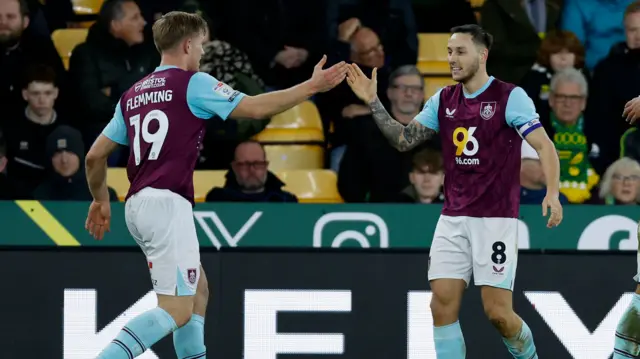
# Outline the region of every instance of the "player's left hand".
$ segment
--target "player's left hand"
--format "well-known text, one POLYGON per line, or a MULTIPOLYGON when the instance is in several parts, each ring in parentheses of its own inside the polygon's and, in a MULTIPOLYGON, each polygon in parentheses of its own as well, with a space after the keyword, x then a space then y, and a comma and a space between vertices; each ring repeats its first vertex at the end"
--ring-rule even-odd
POLYGON ((550 214, 547 225, 548 228, 552 228, 558 226, 561 222, 563 218, 563 209, 560 203, 558 196, 555 196, 547 194, 544 199, 542 205, 542 213, 545 218, 550 207, 550 214))
POLYGON ((314 88, 315 92, 326 92, 338 85, 345 79, 348 65, 343 61, 327 69, 323 69, 323 67, 326 63, 328 57, 325 54, 315 67, 312 76, 310 80, 314 88))
POLYGON ((85 229, 97 240, 102 240, 105 233, 110 231, 110 217, 111 219, 110 202, 97 202, 94 200, 91 204, 89 210, 87 218, 85 225, 85 229))
POLYGON ((638 118, 640 118, 640 97, 636 97, 626 103, 622 115, 625 120, 631 124, 635 123, 638 118))

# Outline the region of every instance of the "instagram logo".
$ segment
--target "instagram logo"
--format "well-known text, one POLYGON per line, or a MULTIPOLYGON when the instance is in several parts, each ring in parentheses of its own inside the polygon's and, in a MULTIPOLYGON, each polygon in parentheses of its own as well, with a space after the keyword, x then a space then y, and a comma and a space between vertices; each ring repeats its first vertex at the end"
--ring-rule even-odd
POLYGON ((388 228, 384 220, 379 216, 373 213, 351 212, 337 212, 324 215, 316 222, 313 232, 313 246, 317 248, 324 247, 338 248, 343 246, 367 248, 375 247, 384 248, 389 248, 389 233, 388 228))

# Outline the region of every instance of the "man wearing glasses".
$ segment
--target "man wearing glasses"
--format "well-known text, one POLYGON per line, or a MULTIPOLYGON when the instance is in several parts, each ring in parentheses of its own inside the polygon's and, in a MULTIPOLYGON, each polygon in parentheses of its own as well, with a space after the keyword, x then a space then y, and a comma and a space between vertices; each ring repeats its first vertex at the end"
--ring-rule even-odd
POLYGON ((236 148, 233 161, 231 165, 231 170, 227 172, 225 187, 217 187, 212 189, 206 196, 206 202, 299 202, 296 196, 281 189, 286 185, 279 178, 268 170, 268 162, 266 158, 266 154, 261 144, 255 141, 250 140, 240 143, 236 148))
MULTIPOLYGON (((367 115, 360 118, 355 118, 351 121, 357 121, 359 135, 353 137, 346 151, 338 173, 338 190, 346 202, 381 202, 396 201, 398 193, 409 185, 408 175, 412 168, 412 158, 414 154, 424 147, 438 147, 437 138, 409 153, 398 152, 384 136, 371 117, 367 115)), ((390 103, 390 112, 400 123, 407 125, 415 118, 422 109, 422 105, 424 101, 424 80, 418 69, 413 65, 406 65, 400 67, 391 73, 388 80, 389 85, 385 93, 390 103)))
POLYGON ((549 101, 551 109, 548 122, 545 126, 557 149, 560 162, 560 191, 568 198, 571 203, 582 203, 591 198, 590 190, 599 182, 599 177, 592 168, 590 160, 598 155, 598 146, 592 143, 587 137, 585 130, 585 120, 582 115, 587 103, 588 87, 586 77, 578 70, 571 68, 556 73, 550 83, 551 91, 549 101))

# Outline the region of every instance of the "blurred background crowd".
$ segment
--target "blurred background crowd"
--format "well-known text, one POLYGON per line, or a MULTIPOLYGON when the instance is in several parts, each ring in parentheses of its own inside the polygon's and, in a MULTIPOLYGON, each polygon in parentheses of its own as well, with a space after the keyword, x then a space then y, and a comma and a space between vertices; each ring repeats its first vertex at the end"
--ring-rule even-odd
MULTIPOLYGON (((0 199, 91 200, 84 174, 84 154, 111 118, 121 94, 159 64, 159 56, 153 44, 150 25, 165 12, 178 10, 201 13, 210 25, 200 70, 251 96, 306 81, 322 54, 328 55, 329 65, 343 60, 358 64, 367 75, 377 66, 379 95, 395 119, 406 124, 420 111, 426 99, 443 86, 451 84, 446 46, 450 27, 477 22, 496 37, 488 62, 488 74, 523 87, 535 103, 541 120, 557 148, 561 164, 561 190, 566 204, 638 205, 640 197, 640 133, 621 118, 625 102, 640 95, 640 2, 629 0, 108 0, 0 0, 0 199)), ((372 120, 370 110, 343 84, 271 119, 226 121, 216 118, 209 120, 194 180, 197 201, 264 202, 355 202, 442 203, 442 187, 444 177, 438 139, 404 154, 390 146, 372 120)), ((522 204, 540 204, 544 196, 545 179, 536 153, 524 143, 520 176, 522 204)), ((128 184, 124 170, 129 148, 123 148, 109 159, 109 183, 114 201, 124 197, 128 184)))

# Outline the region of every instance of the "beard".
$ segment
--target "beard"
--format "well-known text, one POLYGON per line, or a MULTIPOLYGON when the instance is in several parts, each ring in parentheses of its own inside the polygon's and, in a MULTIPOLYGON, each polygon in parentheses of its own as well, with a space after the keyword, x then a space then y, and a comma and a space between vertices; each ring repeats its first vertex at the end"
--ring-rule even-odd
POLYGON ((0 36, 0 48, 9 48, 13 47, 18 44, 19 41, 22 36, 23 31, 21 29, 17 30, 12 30, 8 33, 1 33, 0 36))
POLYGON ((479 69, 479 60, 476 60, 473 64, 465 67, 465 70, 466 74, 462 77, 456 80, 454 81, 456 81, 463 84, 467 82, 472 78, 475 76, 479 69))

